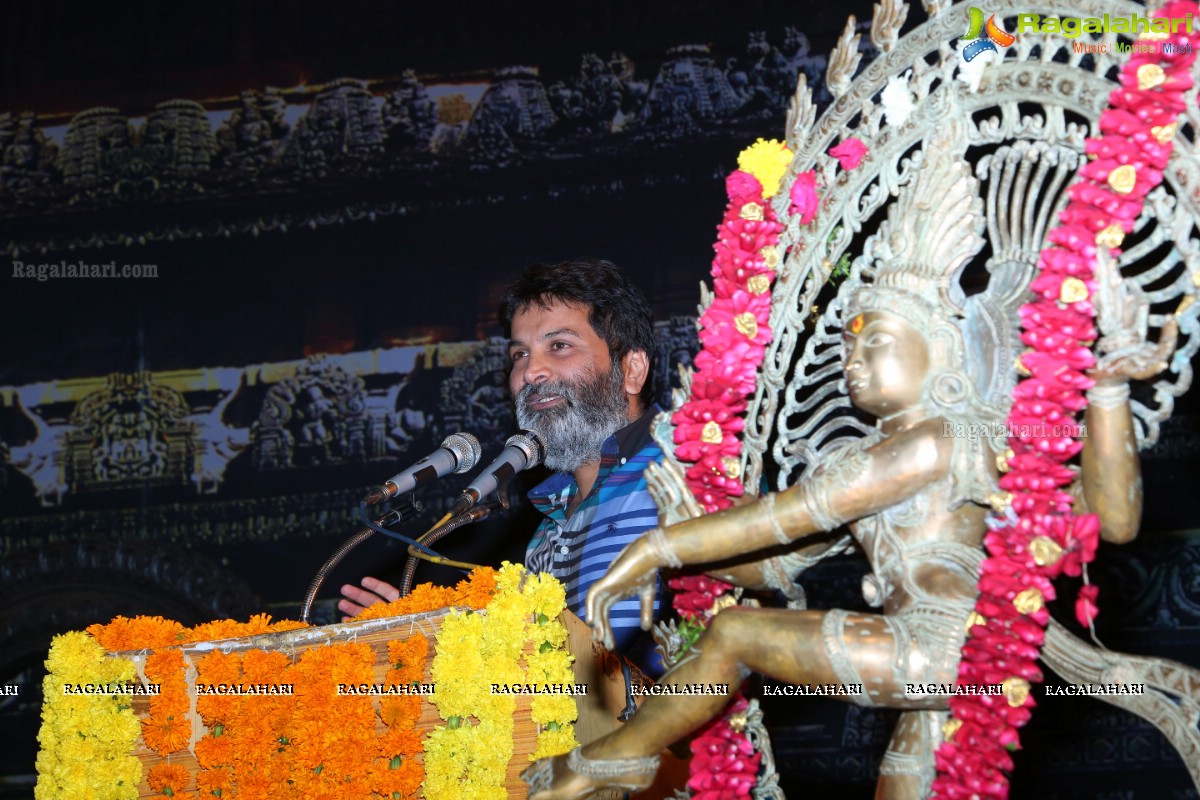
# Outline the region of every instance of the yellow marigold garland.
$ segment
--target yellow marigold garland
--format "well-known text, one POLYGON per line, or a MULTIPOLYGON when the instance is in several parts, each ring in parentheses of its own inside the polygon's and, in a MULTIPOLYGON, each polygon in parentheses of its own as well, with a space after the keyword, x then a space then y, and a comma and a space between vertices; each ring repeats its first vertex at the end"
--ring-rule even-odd
POLYGON ((58 800, 62 798, 95 798, 99 800, 132 800, 138 796, 138 786, 142 777, 142 766, 132 752, 142 727, 131 709, 129 696, 100 694, 64 694, 64 684, 119 685, 135 680, 135 671, 132 663, 124 659, 106 658, 103 649, 84 632, 70 632, 54 637, 46 663, 48 672, 43 682, 44 703, 42 724, 38 736, 41 748, 37 757, 38 780, 35 789, 35 800, 58 800))
MULTIPOLYGON (((484 614, 451 614, 442 624, 431 674, 438 690, 433 699, 447 725, 434 730, 426 740, 424 793, 431 800, 467 797, 499 800, 507 796, 504 786, 506 769, 512 754, 514 695, 491 693, 491 684, 555 683, 572 685, 571 656, 562 652, 567 633, 556 619, 566 605, 562 585, 548 576, 528 575, 521 566, 505 563, 496 578, 497 591, 484 614), (522 668, 522 656, 530 643, 534 652, 524 656, 527 668, 522 668)), ((573 698, 559 696, 557 702, 539 703, 533 717, 542 726, 535 758, 556 754, 578 747, 571 724, 578 716, 573 698)))
MULTIPOLYGON (((525 657, 528 683, 562 685, 574 683, 574 674, 570 664, 575 660, 566 647, 568 632, 558 618, 566 604, 564 585, 547 574, 527 575, 524 592, 532 602, 535 623, 530 629, 533 648, 525 657)), ((572 724, 578 718, 578 710, 572 695, 534 695, 531 704, 531 717, 539 726, 538 747, 529 757, 531 761, 567 752, 579 745, 572 724)))

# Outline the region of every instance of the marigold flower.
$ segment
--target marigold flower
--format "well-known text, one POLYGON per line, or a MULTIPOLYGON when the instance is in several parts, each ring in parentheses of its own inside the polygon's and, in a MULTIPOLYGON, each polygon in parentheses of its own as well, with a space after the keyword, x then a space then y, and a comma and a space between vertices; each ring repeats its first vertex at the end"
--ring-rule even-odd
POLYGON ((741 152, 738 157, 738 169, 751 175, 761 184, 762 198, 769 198, 778 192, 780 183, 792 159, 792 152, 779 140, 766 140, 759 138, 755 143, 741 152))

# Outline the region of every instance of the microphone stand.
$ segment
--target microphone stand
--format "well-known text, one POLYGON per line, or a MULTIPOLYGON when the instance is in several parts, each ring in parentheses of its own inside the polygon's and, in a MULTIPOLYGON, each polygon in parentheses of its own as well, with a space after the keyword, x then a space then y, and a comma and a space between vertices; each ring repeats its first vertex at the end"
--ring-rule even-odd
MULTIPOLYGON (((504 506, 499 502, 493 502, 472 508, 436 525, 416 540, 418 545, 431 545, 458 528, 487 518, 495 509, 504 506)), ((438 564, 469 569, 479 566, 455 561, 422 553, 416 546, 410 545, 408 549, 409 556, 406 561, 399 590, 400 597, 407 596, 411 589, 413 579, 419 560, 425 560, 438 564)))
MULTIPOLYGON (((324 563, 319 569, 313 579, 306 594, 302 608, 301 622, 309 623, 311 608, 326 577, 351 550, 373 535, 375 531, 370 527, 365 527, 344 542, 324 563)), ((393 509, 374 520, 375 526, 386 527, 402 523, 410 519, 420 511, 420 505, 411 499, 407 504, 398 509, 393 509)))

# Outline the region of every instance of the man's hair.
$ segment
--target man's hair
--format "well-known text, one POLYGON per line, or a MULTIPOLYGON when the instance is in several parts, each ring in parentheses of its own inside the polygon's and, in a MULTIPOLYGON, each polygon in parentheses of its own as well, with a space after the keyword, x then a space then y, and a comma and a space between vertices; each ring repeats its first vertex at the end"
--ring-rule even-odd
POLYGON ((529 267, 507 291, 501 302, 498 316, 506 337, 511 337, 513 317, 533 306, 547 307, 556 301, 586 306, 589 310, 588 320, 594 330, 607 344, 613 363, 618 365, 628 352, 645 351, 651 367, 639 398, 646 404, 652 395, 653 362, 655 347, 652 309, 642 293, 615 264, 605 260, 577 259, 552 265, 536 264, 529 267))

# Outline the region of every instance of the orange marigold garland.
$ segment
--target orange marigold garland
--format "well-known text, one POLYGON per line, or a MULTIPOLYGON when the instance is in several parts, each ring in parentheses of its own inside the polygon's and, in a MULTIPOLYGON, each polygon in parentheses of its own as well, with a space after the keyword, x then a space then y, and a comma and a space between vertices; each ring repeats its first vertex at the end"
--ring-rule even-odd
POLYGON ((207 692, 200 695, 200 687, 236 686, 241 684, 241 665, 239 655, 212 651, 197 663, 197 692, 196 709, 210 733, 195 742, 194 751, 198 762, 202 769, 197 776, 197 783, 202 797, 215 796, 220 797, 233 788, 232 762, 233 758, 233 744, 231 735, 227 735, 227 728, 234 728, 236 695, 207 692))
POLYGON ((386 603, 377 603, 367 608, 355 618, 359 620, 374 619, 420 613, 446 607, 463 607, 479 610, 486 607, 496 593, 496 571, 489 567, 478 567, 471 572, 468 578, 461 580, 454 588, 424 584, 418 585, 408 595, 386 603))
MULTIPOLYGON (((86 632, 107 651, 154 650, 146 659, 146 678, 161 685, 161 694, 150 699, 150 714, 141 723, 145 745, 162 757, 192 746, 200 767, 192 790, 185 766, 163 763, 150 770, 155 800, 187 794, 204 798, 237 796, 249 800, 294 796, 366 797, 376 794, 388 800, 405 800, 418 794, 425 775, 420 756, 424 747, 423 734, 416 729, 423 699, 418 695, 383 696, 377 710, 370 695, 338 692, 338 684, 374 684, 374 654, 366 644, 328 645, 306 651, 295 664, 286 653, 251 650, 241 654, 213 650, 195 662, 197 687, 196 711, 209 732, 193 744, 186 675, 188 662, 179 645, 273 633, 307 627, 302 623, 286 620, 275 622, 262 613, 245 622, 218 620, 190 627, 155 616, 115 617, 108 625, 91 625, 86 632), (292 684, 295 694, 229 692, 221 688, 292 684), (376 736, 376 720, 381 720, 386 728, 376 736)), ((477 610, 486 608, 497 593, 497 571, 483 566, 452 588, 424 584, 394 603, 379 603, 359 616, 363 619, 422 613, 449 606, 477 610)), ((408 686, 422 681, 430 644, 424 636, 388 642, 389 667, 384 678, 386 685, 408 686)))
MULTIPOLYGON (((231 735, 233 780, 239 800, 266 800, 279 796, 278 787, 286 785, 288 778, 281 754, 288 744, 286 729, 295 707, 295 697, 276 693, 239 697, 227 731, 231 735)), ((247 652, 241 658, 243 681, 246 686, 278 685, 288 683, 291 666, 290 658, 282 652, 255 649, 247 652)))
POLYGON ((338 694, 338 684, 369 684, 373 682, 374 655, 366 644, 345 643, 306 650, 293 669, 293 682, 297 703, 286 735, 290 743, 288 750, 289 774, 299 797, 341 796, 364 797, 371 794, 371 766, 379 750, 374 728, 376 717, 369 695, 338 694))
POLYGON ((191 723, 188 717, 190 703, 185 672, 186 667, 183 655, 179 650, 172 649, 155 652, 146 658, 145 673, 151 683, 160 685, 160 695, 150 697, 149 707, 150 715, 142 721, 142 735, 147 748, 164 757, 188 747, 191 736, 191 723))
POLYGON ((181 623, 156 616, 138 616, 131 619, 123 616, 117 616, 108 624, 93 624, 86 629, 104 649, 113 652, 128 650, 154 649, 180 644, 187 630, 181 623))
POLYGON ((188 788, 191 782, 191 776, 189 770, 181 764, 172 764, 163 762, 153 767, 148 771, 147 782, 151 790, 156 793, 150 800, 164 800, 181 796, 188 788))
POLYGON ((258 614, 245 623, 229 619, 212 621, 188 628, 176 621, 156 616, 139 616, 132 618, 118 616, 107 624, 93 624, 86 629, 104 649, 113 652, 132 650, 155 649, 189 643, 241 637, 270 633, 275 633, 307 627, 305 623, 289 620, 283 620, 272 623, 270 614, 258 614))
POLYGON ((195 626, 183 632, 181 641, 187 643, 245 637, 263 634, 276 633, 308 627, 306 623, 290 620, 282 620, 272 623, 270 614, 259 614, 251 617, 249 621, 243 623, 230 619, 212 621, 195 626))
MULTIPOLYGON (((381 700, 380 717, 388 729, 378 738, 381 760, 376 763, 372 773, 373 789, 383 797, 398 800, 415 796, 424 778, 424 766, 414 757, 424 749, 420 733, 415 726, 420 716, 422 699, 420 695, 385 696, 381 700)), ((387 645, 389 664, 384 680, 384 686, 407 686, 421 682, 429 649, 428 639, 419 634, 414 634, 406 640, 391 640, 387 645)))

